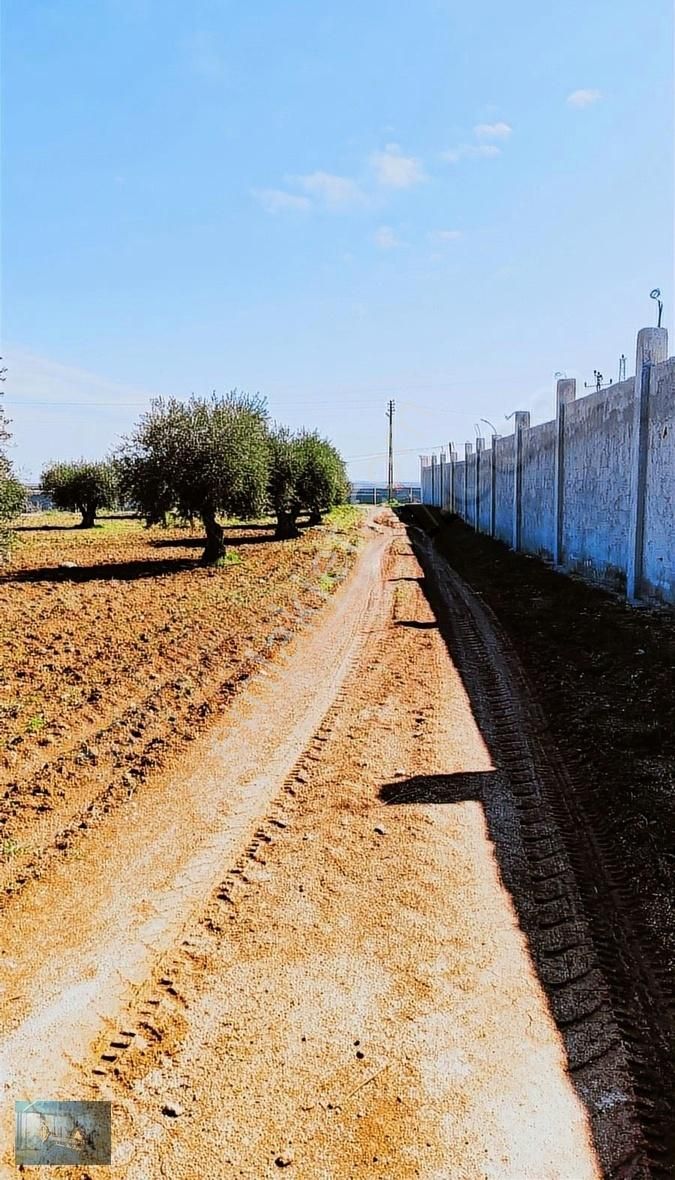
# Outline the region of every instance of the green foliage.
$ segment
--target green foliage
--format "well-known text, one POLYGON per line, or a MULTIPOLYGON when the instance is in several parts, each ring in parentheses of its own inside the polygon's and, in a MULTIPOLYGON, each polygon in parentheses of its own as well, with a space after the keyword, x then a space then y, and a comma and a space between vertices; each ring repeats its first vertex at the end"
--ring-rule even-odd
POLYGON ((139 509, 149 523, 160 520, 167 512, 174 511, 185 520, 202 519, 207 537, 203 560, 207 563, 215 562, 224 555, 223 532, 216 519, 218 515, 256 516, 265 508, 269 466, 267 415, 264 401, 260 397, 241 394, 235 390, 223 397, 214 395, 209 399, 192 398, 186 404, 174 399, 156 399, 118 455, 123 496, 139 509))
POLYGON ((297 536, 297 518, 303 510, 310 513, 310 523, 318 523, 323 513, 348 498, 349 486, 344 463, 338 451, 327 441, 314 432, 303 431, 293 434, 285 428, 278 428, 270 440, 271 457, 269 493, 272 508, 277 517, 277 536, 282 537, 297 536))
POLYGON ((14 518, 20 514, 24 507, 26 497, 24 488, 14 475, 10 461, 3 447, 10 438, 9 425, 1 406, 0 408, 0 563, 7 557, 11 543, 12 535, 9 527, 14 518))
POLYGON ((218 558, 215 564, 217 568, 226 568, 230 566, 242 564, 243 559, 236 549, 229 549, 222 557, 218 558))
POLYGON ((78 511, 83 515, 79 527, 90 528, 94 526, 98 511, 115 507, 118 501, 118 473, 115 465, 112 461, 90 462, 82 460, 51 463, 42 473, 41 490, 50 496, 57 508, 67 511, 78 511))
POLYGON ((333 507, 346 501, 349 495, 349 483, 344 462, 336 448, 329 442, 319 436, 317 432, 305 432, 300 436, 302 458, 299 485, 299 493, 303 506, 310 513, 310 523, 319 523, 322 515, 333 507))
POLYGON ((270 437, 270 456, 269 497, 271 508, 277 518, 277 538, 284 539, 298 535, 297 519, 303 507, 300 491, 300 484, 302 473, 302 453, 300 437, 284 427, 276 429, 270 437))
POLYGON ((8 860, 15 856, 19 855, 23 850, 21 845, 11 838, 0 841, 0 854, 3 858, 8 860))

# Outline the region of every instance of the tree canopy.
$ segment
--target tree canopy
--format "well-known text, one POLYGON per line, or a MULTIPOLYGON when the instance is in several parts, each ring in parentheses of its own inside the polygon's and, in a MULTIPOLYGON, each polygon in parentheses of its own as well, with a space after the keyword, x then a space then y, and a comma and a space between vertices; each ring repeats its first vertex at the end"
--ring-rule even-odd
POLYGON ((11 535, 8 527, 11 522, 23 509, 26 497, 24 488, 14 474, 11 463, 5 449, 6 444, 10 437, 9 425, 3 409, 0 405, 0 562, 6 558, 10 545, 11 535))
POLYGON ((288 428, 280 427, 275 430, 270 437, 270 462, 269 495, 270 507, 277 519, 276 536, 282 540, 298 535, 297 519, 303 507, 300 491, 300 484, 302 469, 302 455, 299 437, 291 432, 288 428))
POLYGON ((327 440, 320 437, 317 432, 303 432, 301 437, 302 461, 300 484, 300 495, 304 506, 309 513, 309 524, 320 524, 322 514, 348 499, 350 486, 344 461, 335 447, 327 440))
POLYGON ((224 531, 216 518, 220 515, 256 516, 266 508, 270 459, 267 412, 264 399, 234 391, 224 396, 214 395, 208 399, 193 397, 186 403, 173 399, 156 399, 131 436, 126 439, 118 457, 123 495, 151 522, 172 509, 186 519, 201 518, 206 534, 206 543, 202 559, 205 564, 215 563, 225 555, 224 531))
POLYGON ((309 524, 320 524, 322 514, 348 497, 349 485, 344 462, 336 449, 316 432, 302 431, 294 434, 285 428, 279 428, 271 435, 270 494, 271 506, 277 518, 277 536, 283 538, 297 535, 297 519, 303 511, 309 512, 309 524))
POLYGON ((55 506, 61 510, 81 512, 82 519, 77 528, 94 528, 97 514, 103 509, 115 507, 117 500, 117 476, 115 465, 110 461, 91 462, 81 460, 52 463, 42 472, 41 489, 52 498, 55 506))

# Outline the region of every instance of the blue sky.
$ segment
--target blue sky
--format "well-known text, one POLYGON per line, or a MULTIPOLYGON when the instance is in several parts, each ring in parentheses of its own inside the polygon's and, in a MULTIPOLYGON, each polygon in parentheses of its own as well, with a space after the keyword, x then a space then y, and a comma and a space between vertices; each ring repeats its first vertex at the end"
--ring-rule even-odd
POLYGON ((4 0, 3 353, 9 369, 4 398, 14 428, 14 462, 25 477, 34 477, 48 458, 104 454, 133 423, 153 393, 185 395, 237 387, 266 394, 275 419, 321 428, 347 455, 354 479, 385 476, 386 399, 396 398, 396 474, 416 479, 419 455, 452 439, 461 448, 483 416, 507 434, 506 413, 528 407, 537 421, 552 416, 555 371, 590 380, 596 367, 615 379, 622 351, 632 372, 636 329, 655 320, 649 290, 660 285, 671 324, 673 291, 672 12, 671 0, 587 0, 457 3, 452 0, 286 0, 190 0, 4 0))

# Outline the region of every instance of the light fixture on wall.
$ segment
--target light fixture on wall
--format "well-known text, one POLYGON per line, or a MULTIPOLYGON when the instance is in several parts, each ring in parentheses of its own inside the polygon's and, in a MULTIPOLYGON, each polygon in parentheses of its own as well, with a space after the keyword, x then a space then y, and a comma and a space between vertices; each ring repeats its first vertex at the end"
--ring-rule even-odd
POLYGON ((483 418, 481 418, 480 421, 486 424, 490 427, 492 431, 493 437, 500 437, 498 432, 495 427, 491 421, 483 418))
POLYGON ((657 301, 658 311, 658 317, 657 326, 661 327, 662 314, 663 310, 663 303, 660 297, 661 296, 661 292, 659 288, 654 288, 650 293, 650 298, 657 301))
POLYGON ((593 370, 594 382, 584 382, 584 388, 593 388, 598 392, 607 386, 611 386, 613 382, 611 378, 606 382, 604 382, 603 374, 598 370, 593 370))

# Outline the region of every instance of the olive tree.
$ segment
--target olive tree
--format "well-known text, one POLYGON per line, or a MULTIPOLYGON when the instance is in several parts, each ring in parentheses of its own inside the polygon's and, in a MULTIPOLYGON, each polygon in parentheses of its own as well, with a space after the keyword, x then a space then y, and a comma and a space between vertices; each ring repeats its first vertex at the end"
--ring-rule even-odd
POLYGON ((41 476, 41 491, 50 496, 56 508, 66 511, 80 512, 82 519, 76 527, 86 529, 94 527, 98 513, 102 510, 115 507, 117 503, 117 474, 115 466, 111 461, 91 462, 81 460, 54 462, 46 467, 41 476))
POLYGON ((186 403, 173 399, 156 399, 131 436, 127 438, 118 456, 123 496, 137 507, 149 523, 171 509, 185 519, 201 519, 206 535, 203 564, 215 564, 225 555, 224 531, 217 517, 226 515, 249 516, 258 515, 264 510, 268 486, 269 454, 267 413, 264 400, 256 395, 246 395, 235 390, 224 396, 213 396, 208 399, 193 397, 186 403))
POLYGON ((269 495, 271 506, 277 518, 276 536, 283 539, 298 535, 297 520, 302 511, 309 512, 309 524, 319 524, 323 513, 347 498, 349 485, 343 460, 333 445, 314 432, 302 431, 294 434, 284 428, 279 428, 272 435, 270 441, 270 474, 269 495))
POLYGON ((301 439, 286 428, 280 426, 270 435, 270 459, 269 496, 270 506, 277 520, 276 533, 277 539, 288 539, 299 535, 297 520, 303 507, 299 489, 302 462, 301 439))
POLYGON ((308 511, 310 525, 320 524, 323 514, 335 506, 346 501, 349 495, 349 482, 344 461, 335 447, 327 440, 322 438, 315 432, 304 432, 301 436, 301 467, 298 488, 298 493, 304 509, 308 511))
POLYGON ((9 425, 3 409, 0 405, 0 562, 5 560, 10 549, 11 533, 9 527, 14 518, 23 510, 26 498, 23 486, 14 475, 11 463, 6 453, 5 446, 10 437, 9 425))

